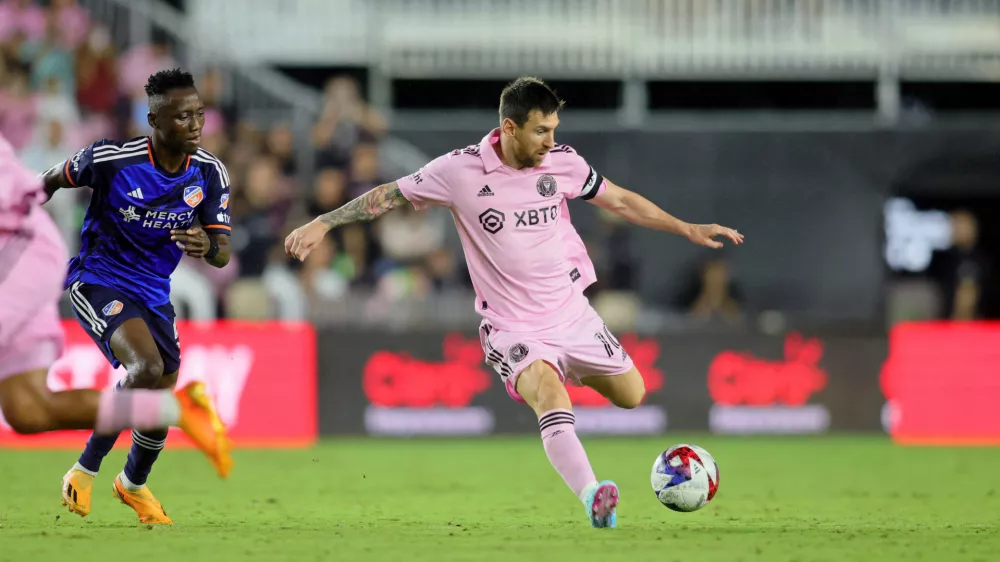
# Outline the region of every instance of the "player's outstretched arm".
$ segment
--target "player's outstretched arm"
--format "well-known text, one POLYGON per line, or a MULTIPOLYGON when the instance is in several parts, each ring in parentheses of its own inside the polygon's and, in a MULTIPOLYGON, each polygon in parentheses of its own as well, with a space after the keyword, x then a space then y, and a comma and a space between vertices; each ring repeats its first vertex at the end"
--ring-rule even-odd
POLYGON ((684 236, 696 244, 712 248, 721 248, 723 243, 713 239, 718 236, 723 236, 729 239, 735 244, 741 244, 744 239, 743 235, 733 229, 715 224, 696 225, 684 222, 670 215, 653 203, 640 195, 616 185, 605 178, 606 189, 600 194, 589 201, 620 216, 633 223, 644 227, 668 232, 684 236))
POLYGON ((395 208, 405 204, 406 200, 396 182, 392 182, 377 187, 364 194, 333 211, 319 216, 316 220, 326 225, 328 230, 347 224, 362 221, 370 221, 395 208))
POLYGON ((296 229, 285 239, 285 251, 291 257, 304 261, 308 255, 320 242, 330 229, 356 222, 370 221, 407 202, 396 182, 392 182, 377 187, 349 202, 334 211, 321 215, 309 223, 296 229))

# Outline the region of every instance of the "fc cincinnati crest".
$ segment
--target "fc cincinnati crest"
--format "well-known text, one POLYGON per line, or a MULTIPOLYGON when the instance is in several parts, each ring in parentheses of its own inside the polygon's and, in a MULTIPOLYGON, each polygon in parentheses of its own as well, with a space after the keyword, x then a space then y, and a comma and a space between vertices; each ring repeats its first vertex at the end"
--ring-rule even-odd
POLYGON ((197 206, 204 198, 204 194, 202 188, 198 186, 189 186, 184 189, 183 198, 186 204, 193 208, 197 206))
POLYGON ((220 208, 225 209, 229 208, 228 207, 229 199, 229 194, 224 194, 221 196, 220 203, 220 208))
POLYGON ((553 196, 557 190, 557 183, 553 176, 548 174, 544 174, 537 180, 536 185, 538 193, 545 197, 553 196))
POLYGON ((516 363, 523 361, 529 352, 529 348, 524 344, 518 343, 510 347, 508 353, 508 357, 511 362, 516 363))
POLYGON ((106 305, 102 310, 102 313, 106 316, 113 316, 119 314, 123 309, 123 303, 117 300, 114 300, 106 305))

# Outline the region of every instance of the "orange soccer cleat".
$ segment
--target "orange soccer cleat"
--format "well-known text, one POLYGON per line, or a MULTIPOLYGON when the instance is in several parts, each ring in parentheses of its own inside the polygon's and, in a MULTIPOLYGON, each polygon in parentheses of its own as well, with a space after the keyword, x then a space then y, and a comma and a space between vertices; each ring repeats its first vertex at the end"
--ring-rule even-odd
POLYGON ((136 491, 130 491, 124 485, 119 474, 115 479, 113 489, 113 494, 116 499, 135 510, 141 523, 152 525, 172 525, 173 521, 168 517, 158 500, 152 494, 149 488, 145 486, 136 491))
POLYGON ((70 512, 78 514, 82 517, 86 517, 89 513, 91 505, 92 488, 94 480, 94 476, 90 474, 74 468, 69 470, 63 478, 62 483, 62 505, 67 506, 70 512))
POLYGON ((220 477, 226 478, 230 472, 234 464, 230 454, 230 443, 226 433, 226 429, 214 408, 209 397, 206 393, 204 384, 200 382, 192 382, 175 393, 180 405, 181 415, 178 425, 209 458, 215 467, 220 477))

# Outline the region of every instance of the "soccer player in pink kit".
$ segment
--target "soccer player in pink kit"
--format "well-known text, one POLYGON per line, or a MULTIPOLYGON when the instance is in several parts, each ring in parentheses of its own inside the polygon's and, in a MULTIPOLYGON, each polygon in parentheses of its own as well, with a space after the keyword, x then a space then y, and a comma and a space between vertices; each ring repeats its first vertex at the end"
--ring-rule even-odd
POLYGON ((511 397, 532 407, 538 418, 544 449, 554 468, 583 503, 594 527, 615 527, 618 487, 611 481, 598 482, 575 430, 575 419, 565 383, 591 387, 621 408, 635 408, 645 395, 644 381, 628 356, 583 295, 580 286, 593 281, 593 267, 562 206, 566 200, 580 198, 611 211, 638 225, 684 236, 694 243, 713 248, 721 247, 718 235, 740 245, 744 237, 735 230, 714 224, 696 225, 679 221, 644 198, 605 179, 569 146, 555 144, 554 136, 563 102, 542 80, 521 77, 503 89, 500 101, 500 125, 477 144, 436 158, 414 174, 375 189, 293 231, 284 242, 287 254, 303 261, 330 229, 353 222, 371 220, 408 202, 419 210, 433 204, 451 209, 460 237, 476 295, 475 308, 482 317, 480 336, 487 362, 500 374, 511 397))
POLYGON ((8 424, 18 433, 30 434, 69 429, 92 429, 99 434, 115 434, 128 428, 156 430, 173 425, 183 429, 214 463, 220 475, 227 476, 233 461, 229 457, 227 438, 201 383, 192 383, 175 395, 171 391, 131 390, 114 391, 78 390, 51 393, 46 384, 48 369, 62 353, 64 340, 58 309, 68 259, 67 250, 56 225, 40 205, 46 198, 42 181, 18 162, 10 144, 0 135, 0 411, 8 424))

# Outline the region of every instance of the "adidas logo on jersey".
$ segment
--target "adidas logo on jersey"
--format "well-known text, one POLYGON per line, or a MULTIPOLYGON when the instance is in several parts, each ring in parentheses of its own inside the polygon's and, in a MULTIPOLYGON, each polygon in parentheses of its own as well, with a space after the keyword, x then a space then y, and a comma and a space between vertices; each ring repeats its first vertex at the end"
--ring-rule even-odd
POLYGON ((488 185, 483 188, 483 189, 479 191, 477 195, 479 197, 492 196, 495 194, 494 193, 488 185))
POLYGON ((142 200, 144 199, 141 188, 136 188, 135 190, 128 192, 128 196, 133 198, 135 199, 142 200))

